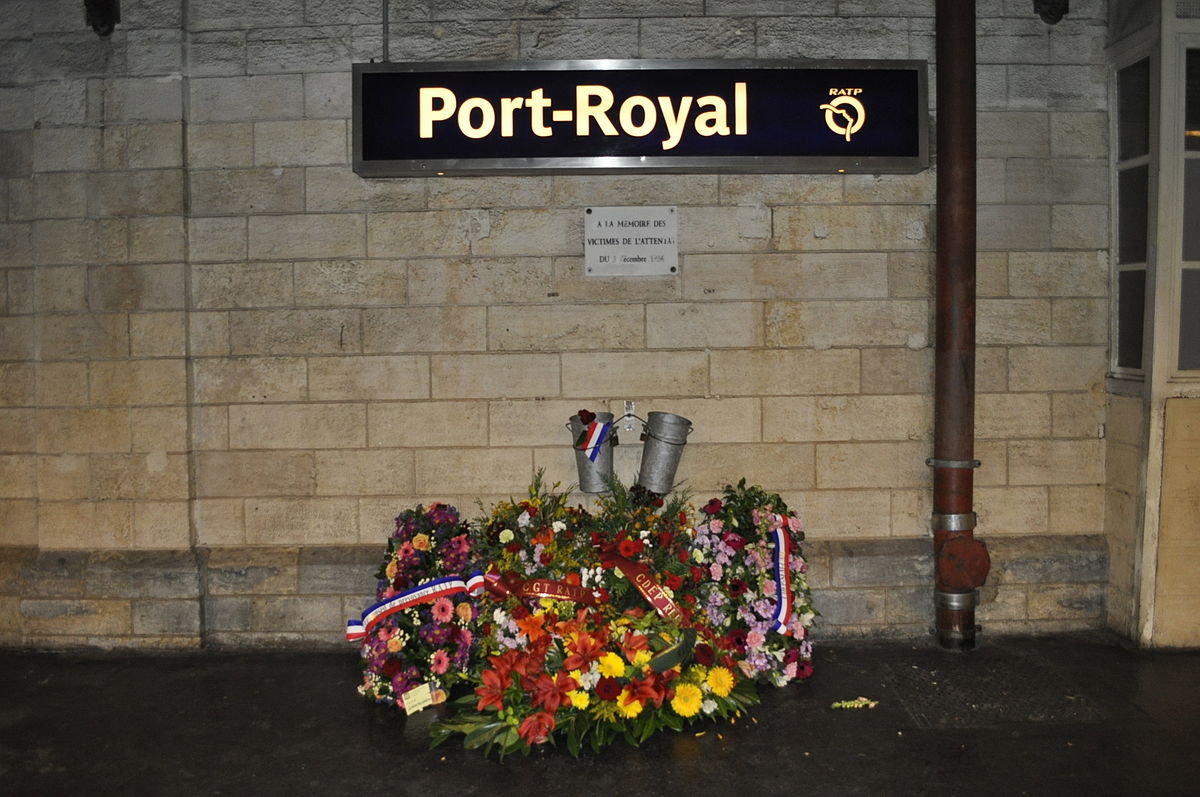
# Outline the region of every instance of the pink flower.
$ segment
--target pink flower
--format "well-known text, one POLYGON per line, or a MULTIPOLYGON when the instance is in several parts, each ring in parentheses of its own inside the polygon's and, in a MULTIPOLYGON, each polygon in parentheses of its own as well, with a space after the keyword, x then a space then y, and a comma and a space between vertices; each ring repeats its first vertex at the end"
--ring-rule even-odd
POLYGON ((445 650, 439 649, 433 653, 430 660, 431 672, 438 675, 445 673, 449 666, 449 657, 445 650))
POLYGON ((794 661, 785 666, 784 670, 784 674, 787 678, 792 679, 796 678, 797 672, 797 665, 794 661))
POLYGON ((776 593, 776 585, 773 580, 767 579, 761 584, 760 589, 764 596, 774 596, 776 593))
POLYGON ((462 628, 459 632, 460 645, 469 646, 474 638, 472 632, 468 629, 462 628))
POLYGON ((746 643, 749 648, 759 648, 765 643, 765 635, 759 631, 751 631, 747 634, 746 643))
POLYGON ((721 580, 723 573, 723 566, 719 563, 713 563, 710 567, 710 575, 713 580, 721 580))
POLYGON ((434 619, 440 623, 446 623, 451 621, 454 616, 454 608, 452 603, 447 597, 440 597, 434 603, 432 607, 432 614, 434 619))
POLYGON ((800 518, 792 514, 788 519, 788 526, 791 531, 797 533, 803 530, 803 523, 800 518))

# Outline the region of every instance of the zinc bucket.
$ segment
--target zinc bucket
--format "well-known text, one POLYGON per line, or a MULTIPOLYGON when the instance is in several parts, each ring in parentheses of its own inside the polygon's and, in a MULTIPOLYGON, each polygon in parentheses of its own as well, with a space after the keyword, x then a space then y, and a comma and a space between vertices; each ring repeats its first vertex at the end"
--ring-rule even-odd
POLYGON ((692 430, 691 420, 666 412, 649 412, 643 428, 644 442, 638 484, 651 492, 665 494, 673 489, 675 475, 683 449, 692 430))
MULTIPOLYGON (((579 447, 576 442, 586 427, 577 415, 572 415, 566 426, 571 434, 571 444, 574 451, 579 480, 580 490, 587 493, 602 493, 608 490, 607 481, 613 478, 613 441, 616 430, 615 425, 610 426, 609 433, 600 445, 594 461, 590 458, 593 449, 579 447)), ((595 412, 597 423, 612 423, 614 417, 611 412, 595 412)))

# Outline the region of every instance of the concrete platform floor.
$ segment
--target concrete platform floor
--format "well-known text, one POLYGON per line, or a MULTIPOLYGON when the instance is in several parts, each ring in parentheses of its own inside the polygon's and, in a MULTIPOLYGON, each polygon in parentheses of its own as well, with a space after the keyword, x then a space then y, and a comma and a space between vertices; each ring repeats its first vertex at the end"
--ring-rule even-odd
POLYGON ((931 643, 828 643, 817 645, 815 676, 804 685, 764 690, 764 704, 735 725, 698 725, 692 732, 660 734, 637 750, 622 744, 574 760, 564 750, 495 762, 452 741, 430 752, 426 736, 432 711, 409 718, 366 702, 354 692, 359 669, 354 653, 275 652, 150 655, 0 651, 0 795, 472 795, 646 794, 659 795, 799 794, 804 795, 1200 795, 1200 652, 1136 652, 1108 635, 1090 634, 1031 639, 981 637, 979 649, 965 655, 944 652, 931 643), (830 703, 862 695, 880 702, 876 709, 833 710, 830 703))

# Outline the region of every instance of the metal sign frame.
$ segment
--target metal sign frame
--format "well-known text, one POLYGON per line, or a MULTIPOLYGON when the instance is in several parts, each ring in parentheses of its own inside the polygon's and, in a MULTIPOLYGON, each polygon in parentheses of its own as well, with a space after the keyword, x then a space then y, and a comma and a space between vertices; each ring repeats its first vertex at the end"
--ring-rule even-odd
POLYGON ((496 61, 385 63, 357 63, 353 65, 353 171, 365 177, 520 174, 701 173, 916 173, 929 166, 928 64, 921 60, 854 60, 820 61, 754 60, 628 60, 604 59, 524 62, 496 61), (915 75, 915 97, 916 153, 903 156, 784 156, 738 155, 696 156, 674 155, 550 157, 496 157, 368 158, 364 156, 363 76, 377 73, 578 72, 581 76, 616 70, 684 70, 688 71, 739 70, 754 73, 770 70, 837 73, 852 70, 912 71, 915 75))

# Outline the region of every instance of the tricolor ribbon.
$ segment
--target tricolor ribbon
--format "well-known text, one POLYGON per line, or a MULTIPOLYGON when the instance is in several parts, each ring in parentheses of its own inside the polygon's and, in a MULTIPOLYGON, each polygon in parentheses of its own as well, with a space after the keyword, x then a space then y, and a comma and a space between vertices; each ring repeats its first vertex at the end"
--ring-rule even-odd
POLYGON ((583 442, 579 447, 587 453, 589 461, 595 462, 599 455, 602 445, 605 441, 612 426, 612 422, 604 422, 594 421, 588 425, 582 437, 583 442))
POLYGON ((424 603, 431 602, 439 598, 466 592, 476 597, 482 593, 484 588, 484 575, 475 571, 466 581, 457 577, 444 577, 418 585, 390 598, 377 602, 362 612, 361 620, 351 620, 347 621, 346 636, 347 642, 358 642, 365 638, 381 620, 399 611, 424 603))
POLYGON ((784 524, 774 531, 775 540, 774 553, 774 580, 778 600, 772 620, 771 629, 781 633, 786 633, 792 610, 791 582, 790 569, 791 540, 787 530, 785 519, 784 524))

